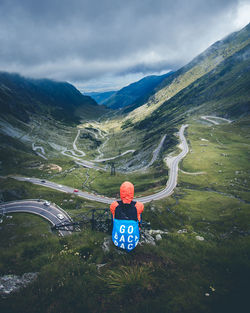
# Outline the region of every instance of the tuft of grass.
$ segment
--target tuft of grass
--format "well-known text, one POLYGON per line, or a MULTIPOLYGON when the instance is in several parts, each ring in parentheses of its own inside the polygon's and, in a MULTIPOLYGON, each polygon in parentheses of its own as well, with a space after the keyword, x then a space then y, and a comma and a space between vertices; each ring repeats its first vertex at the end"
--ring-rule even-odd
POLYGON ((150 267, 140 266, 135 265, 133 266, 121 266, 117 269, 112 270, 108 270, 105 274, 104 279, 102 276, 101 279, 104 280, 114 295, 118 295, 123 297, 127 297, 132 302, 136 299, 134 298, 139 298, 144 296, 148 293, 152 292, 154 285, 153 279, 150 273, 150 267))

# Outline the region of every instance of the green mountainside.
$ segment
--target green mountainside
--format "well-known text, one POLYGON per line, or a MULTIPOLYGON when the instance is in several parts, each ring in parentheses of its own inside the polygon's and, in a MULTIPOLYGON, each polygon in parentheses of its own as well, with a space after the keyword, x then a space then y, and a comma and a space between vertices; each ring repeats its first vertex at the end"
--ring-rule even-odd
MULTIPOLYGON (((249 90, 250 82, 250 24, 238 32, 232 34, 213 45, 187 65, 182 68, 163 81, 155 94, 151 95, 147 103, 126 114, 126 109, 123 113, 122 129, 133 129, 144 133, 148 140, 148 145, 151 145, 158 136, 159 133, 168 133, 168 138, 174 138, 175 127, 186 120, 190 116, 196 116, 202 114, 211 114, 234 119, 246 116, 250 113, 250 94, 249 90)), ((169 141, 174 143, 174 139, 169 141)))
MULTIPOLYGON (((243 29, 226 37, 226 38, 214 44, 188 64, 168 77, 157 87, 157 91, 149 97, 147 102, 133 110, 133 105, 127 107, 122 110, 104 125, 107 131, 114 129, 115 133, 109 141, 109 147, 116 146, 115 142, 123 142, 123 145, 127 149, 135 149, 134 138, 137 138, 136 147, 136 156, 133 163, 141 164, 150 158, 160 139, 165 134, 167 135, 163 146, 163 152, 171 151, 176 146, 176 138, 175 134, 182 123, 186 123, 189 118, 199 118, 200 115, 216 115, 234 120, 249 115, 249 104, 250 94, 249 90, 250 82, 250 73, 249 69, 250 65, 249 53, 250 37, 250 24, 243 29), (126 143, 124 143, 122 138, 126 138, 126 143)), ((108 154, 108 147, 105 148, 108 154)))
POLYGON ((62 237, 52 231, 49 223, 38 216, 20 213, 4 214, 4 205, 0 219, 0 311, 8 313, 76 313, 80 312, 113 313, 164 313, 240 313, 249 311, 250 251, 250 182, 249 158, 250 136, 250 24, 243 29, 214 44, 190 63, 168 77, 154 90, 122 110, 104 110, 89 98, 83 96, 70 84, 25 79, 5 73, 0 75, 0 132, 1 136, 0 155, 0 201, 31 199, 44 199, 61 207, 76 221, 85 221, 74 233, 62 237), (179 163, 177 184, 172 194, 162 199, 145 203, 143 221, 150 222, 150 230, 143 226, 139 245, 129 253, 122 252, 111 242, 111 234, 93 226, 103 224, 99 221, 95 224, 92 218, 100 208, 109 208, 107 204, 81 198, 77 192, 67 193, 60 190, 63 185, 106 197, 119 197, 119 185, 127 179, 135 185, 135 197, 151 195, 164 190, 169 178, 169 161, 180 153, 178 132, 182 124, 189 124, 184 133, 190 151, 179 163), (14 292, 3 292, 5 282, 25 273, 34 273, 38 276, 34 281, 14 292), (164 136, 164 142, 155 161, 148 167, 153 154, 164 136), (88 168, 75 160, 97 162, 101 168, 88 168), (58 190, 48 188, 43 185, 44 180, 58 184, 58 190), (27 181, 14 180, 10 175, 27 176, 27 181), (29 180, 32 176, 41 180, 39 185, 34 185, 29 180), (76 127, 77 120, 92 115, 76 127), (210 120, 202 115, 213 115, 210 120), (115 165, 116 173, 111 172, 115 165))
POLYGON ((129 94, 132 98, 139 97, 133 103, 121 110, 109 110, 97 105, 95 101, 88 96, 84 96, 74 87, 67 83, 60 83, 48 80, 41 80, 27 79, 17 75, 5 73, 0 73, 0 92, 1 116, 7 123, 1 122, 2 132, 6 136, 12 135, 12 140, 5 139, 6 144, 12 143, 15 148, 20 140, 31 148, 32 143, 39 142, 45 147, 49 156, 56 156, 59 150, 61 155, 66 146, 72 150, 72 144, 78 132, 74 127, 69 129, 53 121, 77 123, 85 116, 85 122, 79 126, 82 131, 81 139, 77 142, 85 154, 85 158, 90 161, 97 157, 101 159, 109 158, 130 151, 134 151, 116 159, 117 170, 130 171, 144 166, 151 160, 153 151, 158 145, 161 138, 166 134, 166 138, 162 147, 161 153, 172 151, 177 143, 176 133, 181 123, 185 123, 190 116, 194 118, 202 114, 210 114, 235 119, 249 115, 249 56, 250 28, 249 24, 245 28, 217 42, 188 64, 176 72, 167 74, 160 77, 147 77, 121 90, 112 96, 119 98, 123 104, 129 102, 129 94), (103 118, 98 122, 88 123, 88 119, 95 120, 99 117, 103 118), (145 99, 149 99, 146 103, 137 107, 145 99), (157 81, 157 86, 152 92, 152 86, 157 81), (55 142, 59 143, 60 147, 56 151, 55 142), (26 122, 25 126, 18 121, 26 122), (57 127, 59 132, 62 136, 57 135, 57 127), (144 89, 144 98, 141 94, 144 89), (31 136, 25 135, 26 131, 31 136), (47 142, 50 137, 52 142, 47 142), (151 94, 148 93, 151 87, 151 94))
POLYGON ((222 62, 210 72, 198 79, 187 87, 182 90, 169 100, 163 103, 158 109, 153 112, 151 116, 136 124, 136 127, 151 129, 159 128, 170 122, 179 122, 190 115, 195 114, 211 114, 231 118, 235 118, 242 117, 250 113, 250 99, 249 95, 250 77, 250 44, 243 48, 222 62))
MULTIPOLYGON (((231 34, 222 40, 217 42, 211 46, 201 54, 195 58, 188 64, 177 71, 172 76, 168 77, 157 87, 157 91, 148 98, 146 102, 128 114, 125 118, 127 119, 131 119, 135 122, 137 122, 151 115, 151 113, 162 105, 166 106, 166 102, 183 90, 188 87, 194 86, 193 83, 199 84, 199 79, 211 72, 215 69, 226 60, 239 51, 244 51, 243 48, 250 44, 250 23, 246 27, 239 31, 231 34)), ((236 63, 241 61, 240 59, 236 59, 236 63)), ((246 57, 243 53, 242 58, 246 57)), ((231 65, 234 66, 235 62, 231 65)), ((226 63, 225 66, 229 66, 226 63)), ((218 77, 214 78, 218 80, 218 77)))
POLYGON ((77 110, 81 109, 83 117, 86 112, 86 117, 92 114, 96 117, 98 112, 103 113, 104 109, 98 106, 94 100, 91 97, 82 95, 73 85, 65 82, 58 82, 46 79, 33 79, 25 78, 17 74, 13 74, 2 72, 0 72, 0 115, 3 116, 7 114, 15 117, 23 121, 29 121, 30 115, 36 113, 36 114, 49 115, 54 119, 68 122, 79 122, 80 120, 76 113, 77 110))

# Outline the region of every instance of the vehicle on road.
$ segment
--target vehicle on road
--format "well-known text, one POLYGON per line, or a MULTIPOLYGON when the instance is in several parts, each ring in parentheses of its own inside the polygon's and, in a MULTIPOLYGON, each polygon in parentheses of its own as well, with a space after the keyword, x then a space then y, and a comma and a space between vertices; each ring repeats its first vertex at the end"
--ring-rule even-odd
POLYGON ((78 189, 74 189, 74 192, 79 192, 79 190, 78 189))
POLYGON ((43 183, 47 182, 45 180, 41 180, 42 184, 43 183))
POLYGON ((57 217, 62 220, 63 218, 64 220, 64 215, 60 213, 56 215, 58 216, 57 217))
POLYGON ((61 188, 62 186, 63 185, 59 185, 57 186, 61 188))
POLYGON ((44 205, 49 206, 51 203, 49 201, 45 201, 44 204, 44 205))

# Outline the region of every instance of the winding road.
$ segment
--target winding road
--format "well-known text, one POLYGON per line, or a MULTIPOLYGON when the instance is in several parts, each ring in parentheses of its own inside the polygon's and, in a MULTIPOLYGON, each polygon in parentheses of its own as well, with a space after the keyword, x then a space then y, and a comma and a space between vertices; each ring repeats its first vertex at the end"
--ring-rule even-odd
POLYGON ((100 167, 96 166, 93 162, 80 159, 80 157, 82 157, 86 155, 86 153, 82 151, 77 148, 76 143, 80 134, 80 129, 78 129, 78 131, 73 143, 73 149, 69 150, 66 148, 61 151, 62 154, 68 157, 70 157, 74 159, 76 164, 83 166, 87 168, 92 168, 98 170, 103 169, 100 167), (66 152, 69 152, 73 155, 70 155, 66 152))
POLYGON ((126 154, 135 152, 135 150, 128 150, 116 156, 108 158, 100 159, 96 159, 93 161, 98 162, 102 162, 106 161, 113 160, 122 156, 126 155, 126 154))
POLYGON ((46 160, 47 160, 49 159, 45 156, 45 152, 43 147, 41 146, 35 146, 35 143, 32 143, 32 150, 36 152, 35 153, 41 157, 46 160), (40 149, 41 153, 37 152, 38 149, 39 151, 40 149))
MULTIPOLYGON (((169 178, 165 188, 161 191, 152 195, 147 196, 134 199, 145 203, 149 202, 153 200, 158 200, 166 197, 172 194, 177 183, 178 171, 178 165, 180 160, 185 157, 189 150, 187 142, 184 135, 184 131, 188 125, 182 125, 179 134, 180 140, 181 142, 179 146, 181 150, 182 150, 180 154, 176 156, 171 158, 171 162, 168 163, 169 167, 169 178)), ((63 185, 60 185, 57 183, 49 181, 45 181, 38 178, 23 177, 17 176, 12 176, 10 177, 20 181, 24 181, 39 185, 53 189, 63 192, 70 193, 74 193, 74 189, 74 188, 63 185)), ((89 200, 109 204, 111 203, 116 199, 103 196, 93 194, 80 190, 74 194, 78 195, 78 196, 89 200)))
MULTIPOLYGON (((55 204, 51 204, 47 201, 38 199, 32 200, 25 200, 5 202, 0 204, 0 214, 3 215, 13 213, 31 213, 39 216, 45 219, 50 222, 54 226, 63 223, 68 223, 73 222, 68 214, 68 213, 63 210, 56 205, 55 204)), ((61 236, 71 233, 72 228, 71 230, 68 226, 64 228, 68 230, 60 230, 59 232, 61 236)))
MULTIPOLYGON (((87 154, 77 148, 76 143, 80 134, 80 130, 79 128, 76 136, 73 142, 73 149, 68 150, 70 149, 64 148, 61 152, 62 154, 68 157, 70 157, 74 159, 76 164, 83 166, 87 168, 90 168, 98 170, 102 170, 106 171, 107 169, 100 167, 94 163, 101 163, 107 161, 114 160, 127 154, 135 152, 135 150, 128 150, 116 156, 107 158, 101 158, 104 154, 100 151, 101 147, 98 148, 99 156, 97 157, 93 160, 89 161, 81 159, 80 158, 85 156, 87 154), (68 154, 69 151, 72 154, 68 154)), ((167 135, 164 135, 159 144, 153 152, 153 155, 151 161, 144 167, 140 169, 134 171, 139 171, 144 170, 148 168, 154 163, 157 158, 165 140, 166 136, 167 135)), ((94 135, 97 140, 98 138, 97 134, 89 130, 86 130, 90 133, 94 135)), ((102 143, 102 148, 106 145, 110 138, 107 138, 103 144, 102 143)), ((100 129, 96 129, 99 133, 100 137, 104 138, 104 137, 101 133, 100 129)))
MULTIPOLYGON (((6 202, 0 204, 0 214, 5 214, 19 212, 32 213, 40 216, 46 219, 53 225, 59 225, 57 224, 72 222, 70 216, 63 210, 54 204, 51 204, 44 200, 39 200, 26 200, 6 202)), ((178 172, 178 165, 181 159, 185 157, 189 151, 188 145, 185 137, 184 132, 188 125, 182 125, 178 134, 180 139, 179 147, 181 151, 177 156, 171 157, 167 157, 165 160, 169 168, 169 177, 166 186, 163 190, 152 195, 151 195, 134 199, 145 203, 164 198, 172 194, 177 184, 178 172)), ((115 199, 93 194, 79 190, 78 192, 74 192, 74 188, 62 185, 56 183, 35 178, 15 176, 8 176, 14 179, 21 181, 29 182, 34 184, 39 185, 67 193, 74 193, 78 196, 90 200, 108 204, 112 203, 115 199)), ((201 118, 210 122, 215 125, 220 124, 217 122, 212 119, 217 119, 231 123, 231 121, 226 119, 213 116, 202 116, 201 118)), ((153 152, 153 158, 157 156, 165 139, 164 135, 159 145, 153 152)), ((61 236, 71 233, 72 229, 66 228, 64 230, 60 230, 59 232, 61 236)), ((79 130, 73 145, 74 149, 79 152, 75 145, 80 132, 79 130)), ((4 179, 8 177, 0 177, 4 179)))
POLYGON ((79 153, 80 155, 78 156, 85 156, 86 155, 85 152, 82 151, 78 149, 76 145, 76 141, 77 141, 80 134, 80 130, 78 130, 77 134, 73 143, 73 149, 79 153))
POLYGON ((216 120, 216 119, 229 123, 233 122, 231 120, 215 116, 210 116, 206 115, 208 116, 201 116, 201 118, 215 125, 219 125, 220 123, 214 120, 216 120))
POLYGON ((162 138, 159 144, 155 150, 153 151, 153 155, 151 161, 144 167, 136 171, 141 171, 146 169, 150 167, 156 160, 162 147, 167 135, 165 134, 162 138))
POLYGON ((186 139, 184 135, 184 132, 188 125, 182 125, 180 131, 179 130, 179 135, 181 143, 179 144, 179 148, 182 150, 181 153, 176 156, 171 158, 168 163, 169 167, 169 178, 167 182, 166 187, 161 191, 152 195, 147 196, 136 199, 137 200, 142 202, 145 203, 149 202, 153 200, 159 200, 168 196, 172 194, 177 184, 178 172, 178 165, 181 159, 183 159, 187 154, 189 150, 188 145, 186 139))

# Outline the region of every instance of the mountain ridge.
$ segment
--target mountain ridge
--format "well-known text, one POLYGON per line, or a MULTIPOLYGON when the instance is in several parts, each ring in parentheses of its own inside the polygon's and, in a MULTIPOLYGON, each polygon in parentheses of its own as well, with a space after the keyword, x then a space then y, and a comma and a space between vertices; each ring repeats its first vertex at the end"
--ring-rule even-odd
POLYGON ((224 60, 250 43, 250 23, 245 27, 237 32, 232 33, 221 40, 216 42, 196 57, 190 62, 165 79, 157 88, 156 92, 150 95, 148 99, 138 107, 131 111, 129 115, 125 118, 132 119, 136 122, 145 118, 151 114, 156 109, 183 89, 187 87, 198 79, 211 71, 224 60))
POLYGON ((140 122, 136 123, 134 127, 141 129, 149 129, 154 128, 159 130, 159 125, 163 126, 168 120, 181 122, 184 117, 188 117, 192 112, 192 115, 211 113, 231 118, 240 118, 250 114, 249 86, 250 84, 250 44, 249 44, 226 59, 210 72, 200 78, 182 90, 170 99, 166 101, 148 117, 140 122))
POLYGON ((7 114, 12 115, 24 121, 29 121, 29 116, 34 113, 51 115, 53 118, 68 122, 79 122, 79 117, 75 114, 77 109, 84 107, 87 111, 93 109, 93 112, 103 111, 91 97, 82 95, 74 86, 66 82, 59 82, 47 79, 40 79, 26 78, 18 74, 14 73, 0 72, 0 115, 3 116, 7 114))
POLYGON ((119 109, 130 105, 138 101, 142 101, 148 94, 152 93, 155 88, 168 76, 172 75, 172 71, 169 72, 162 75, 150 75, 143 78, 124 87, 117 91, 111 93, 105 100, 101 101, 101 105, 102 104, 112 109, 119 109))
POLYGON ((99 105, 102 104, 115 93, 118 91, 105 91, 103 92, 85 92, 82 94, 92 97, 99 105))

